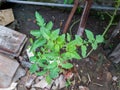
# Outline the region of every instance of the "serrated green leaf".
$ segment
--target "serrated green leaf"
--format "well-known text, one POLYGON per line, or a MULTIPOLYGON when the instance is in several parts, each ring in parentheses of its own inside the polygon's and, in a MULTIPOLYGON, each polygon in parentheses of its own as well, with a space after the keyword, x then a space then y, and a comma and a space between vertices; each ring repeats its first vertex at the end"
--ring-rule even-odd
POLYGON ((62 53, 61 56, 63 59, 64 60, 69 60, 70 57, 71 59, 71 53, 69 52, 64 52, 66 53, 62 53))
POLYGON ((52 80, 52 78, 48 75, 47 77, 46 75, 46 80, 48 84, 50 84, 52 80))
POLYGON ((71 37, 69 33, 67 33, 67 41, 69 42, 71 39, 71 37))
POLYGON ((46 70, 38 72, 36 72, 37 76, 42 76, 46 74, 46 70))
POLYGON ((77 59, 81 59, 80 55, 75 51, 69 52, 70 51, 66 52, 62 54, 61 53, 61 57, 65 60, 74 59, 72 58, 77 59))
POLYGON ((35 73, 38 69, 38 68, 37 64, 32 64, 30 68, 30 72, 33 73, 35 73))
POLYGON ((81 46, 83 44, 83 40, 80 36, 76 35, 75 34, 75 39, 77 43, 76 44, 77 46, 81 46))
POLYGON ((59 68, 55 67, 57 68, 55 68, 51 70, 50 71, 50 77, 53 79, 57 78, 59 75, 59 68))
POLYGON ((81 59, 80 55, 75 51, 73 52, 74 56, 74 59, 81 59))
POLYGON ((45 31, 47 30, 43 27, 42 26, 40 31, 42 35, 45 39, 49 40, 50 36, 49 38, 48 32, 45 31))
POLYGON ((40 37, 41 33, 40 34, 40 30, 34 30, 30 31, 30 34, 36 37, 40 37))
POLYGON ((85 58, 86 57, 87 49, 85 45, 82 45, 81 48, 81 53, 83 58, 85 58))
POLYGON ((57 62, 54 62, 50 64, 47 66, 47 69, 52 69, 57 67, 57 62))
POLYGON ((76 46, 74 44, 76 43, 73 42, 72 42, 68 43, 68 45, 66 47, 66 51, 72 52, 76 50, 76 46))
POLYGON ((31 58, 30 56, 30 62, 35 63, 37 60, 36 56, 32 56, 31 58))
POLYGON ((29 40, 32 45, 33 43, 33 39, 31 37, 29 40))
POLYGON ((35 12, 35 15, 37 23, 39 26, 44 26, 45 25, 44 22, 44 18, 37 12, 35 12))
POLYGON ((104 40, 103 36, 102 35, 98 35, 96 36, 96 40, 98 43, 102 43, 104 40))
POLYGON ((47 58, 45 59, 53 60, 57 58, 58 58, 59 54, 58 56, 58 53, 54 52, 50 52, 43 55, 43 56, 47 58))
POLYGON ((60 48, 58 44, 56 44, 55 47, 55 52, 60 52, 60 48))
POLYGON ((59 35, 60 29, 55 29, 57 30, 52 31, 50 38, 51 36, 51 40, 56 40, 59 35))
POLYGON ((94 35, 91 31, 86 29, 85 32, 87 37, 90 42, 94 41, 95 40, 94 35))
POLYGON ((44 63, 45 60, 44 59, 37 62, 39 66, 39 67, 44 68, 46 68, 46 65, 44 63))
POLYGON ((95 51, 96 50, 98 46, 96 40, 93 44, 92 42, 92 47, 95 51))
POLYGON ((60 47, 61 49, 63 47, 66 41, 65 40, 65 34, 63 34, 59 36, 58 37, 56 40, 57 43, 60 47))
POLYGON ((38 39, 33 43, 33 44, 31 48, 30 47, 30 51, 35 51, 38 47, 43 46, 46 42, 46 40, 42 39, 44 40, 38 39))
POLYGON ((54 50, 54 45, 53 41, 49 40, 46 45, 46 47, 50 49, 50 50, 54 50))
POLYGON ((52 21, 49 21, 46 26, 47 29, 50 30, 52 29, 53 25, 52 21))
POLYGON ((73 67, 74 66, 70 63, 64 63, 66 64, 61 64, 61 67, 65 69, 69 69, 73 67))

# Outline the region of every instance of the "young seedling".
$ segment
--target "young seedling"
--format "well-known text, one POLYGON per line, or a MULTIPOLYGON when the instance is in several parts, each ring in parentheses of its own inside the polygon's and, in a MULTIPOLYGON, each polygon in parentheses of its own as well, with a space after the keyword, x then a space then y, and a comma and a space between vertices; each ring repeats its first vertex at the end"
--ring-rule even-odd
POLYGON ((96 38, 94 35, 91 31, 87 30, 85 30, 86 36, 88 38, 84 39, 82 38, 77 35, 75 35, 75 39, 72 39, 70 34, 69 33, 65 34, 59 34, 60 30, 61 29, 53 29, 53 25, 52 21, 48 21, 50 22, 46 23, 43 17, 37 12, 36 11, 35 15, 37 23, 37 25, 41 28, 38 30, 33 30, 29 33, 35 37, 34 41, 31 37, 30 42, 31 40, 30 52, 32 52, 34 54, 31 58, 30 56, 30 60, 32 64, 32 65, 30 69, 31 73, 35 73, 37 75, 42 75, 46 77, 47 82, 51 83, 51 80, 57 78, 59 75, 60 74, 64 72, 64 70, 69 69, 71 69, 73 66, 73 64, 69 62, 70 60, 75 59, 80 60, 81 58, 85 58, 87 55, 87 51, 90 46, 95 50, 98 46, 98 44, 103 42, 104 40, 102 35, 96 35, 96 38), (81 53, 78 53, 78 49, 82 50, 81 51, 81 53))

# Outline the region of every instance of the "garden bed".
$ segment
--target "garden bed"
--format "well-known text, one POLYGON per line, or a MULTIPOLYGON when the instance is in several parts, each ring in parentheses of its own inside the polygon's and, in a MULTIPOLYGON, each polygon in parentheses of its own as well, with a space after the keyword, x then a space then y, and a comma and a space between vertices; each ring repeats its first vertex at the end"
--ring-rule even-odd
MULTIPOLYGON (((106 56, 106 51, 103 47, 103 45, 100 45, 98 49, 92 53, 89 57, 82 60, 72 60, 72 62, 74 65, 76 70, 74 70, 74 77, 72 77, 71 84, 69 87, 62 88, 61 90, 120 90, 120 66, 118 65, 114 65, 106 56), (85 89, 81 89, 82 87, 87 88, 85 89)), ((69 9, 57 8, 51 7, 35 6, 31 5, 13 4, 8 4, 13 10, 15 16, 16 22, 9 25, 7 26, 11 28, 12 28, 19 32, 26 34, 28 38, 33 36, 30 35, 30 30, 38 29, 39 28, 36 24, 35 16, 35 12, 38 11, 44 18, 46 22, 51 21, 54 23, 54 27, 52 28, 60 28, 61 32, 61 34, 70 11, 69 9)), ((90 13, 86 26, 86 28, 92 31, 95 35, 100 34, 102 34, 109 21, 109 18, 100 11, 91 10, 90 13)), ((31 89, 31 85, 30 87, 26 87, 25 84, 27 80, 28 79, 25 79, 29 77, 29 73, 28 68, 23 68, 26 70, 27 74, 18 81, 18 90, 42 90, 38 88, 31 89)), ((75 24, 71 31, 69 29, 68 31, 73 37, 77 32, 79 23, 75 24)), ((76 13, 73 18, 71 24, 75 22, 76 20, 80 19, 81 13, 76 13)), ((115 44, 112 46, 116 46, 119 42, 120 37, 115 37, 117 38, 115 44)), ((21 57, 25 57, 24 50, 23 51, 21 54, 21 57)), ((110 31, 114 30, 115 27, 112 27, 110 31)), ((5 4, 5 7, 1 7, 3 8, 7 8, 5 4)), ((114 50, 112 49, 116 47, 111 47, 113 48, 109 50, 114 50)), ((20 63, 20 58, 18 60, 20 63)), ((118 22, 117 19, 116 22, 118 22)))

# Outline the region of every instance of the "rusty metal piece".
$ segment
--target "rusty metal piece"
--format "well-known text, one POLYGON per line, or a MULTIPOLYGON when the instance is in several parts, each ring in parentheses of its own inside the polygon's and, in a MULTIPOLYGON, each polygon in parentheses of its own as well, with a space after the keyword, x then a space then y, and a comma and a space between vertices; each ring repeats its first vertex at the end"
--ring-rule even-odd
POLYGON ((12 59, 7 56, 0 54, 0 88, 6 88, 10 86, 8 85, 10 85, 16 71, 19 66, 19 64, 16 60, 12 59))
POLYGON ((17 57, 20 53, 27 39, 25 34, 20 33, 9 28, 2 26, 0 26, 0 53, 6 54, 12 56, 16 56, 17 57))
POLYGON ((66 33, 69 26, 72 18, 78 6, 79 2, 79 0, 74 0, 74 5, 71 11, 71 13, 70 13, 66 23, 63 30, 63 33, 66 33))
POLYGON ((93 0, 85 0, 85 6, 82 14, 81 19, 77 33, 77 35, 82 36, 84 31, 87 20, 89 12, 90 9, 92 4, 93 0))

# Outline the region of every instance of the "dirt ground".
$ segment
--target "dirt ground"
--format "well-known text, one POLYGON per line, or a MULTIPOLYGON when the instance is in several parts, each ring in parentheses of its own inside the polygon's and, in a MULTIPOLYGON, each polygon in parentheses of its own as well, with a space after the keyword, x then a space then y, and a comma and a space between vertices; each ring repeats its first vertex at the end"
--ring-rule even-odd
MULTIPOLYGON (((80 90, 79 87, 81 86, 85 86, 89 88, 89 90, 120 90, 120 66, 118 65, 113 64, 112 62, 108 60, 106 56, 106 52, 102 45, 87 58, 79 61, 73 60, 74 65, 76 66, 77 72, 76 72, 74 77, 73 78, 71 86, 65 88, 60 90, 80 90), (118 80, 114 80, 113 77, 116 77, 117 79, 118 80)), ((37 6, 28 5, 12 4, 13 5, 9 4, 8 3, 9 7, 13 8, 13 10, 16 21, 8 26, 18 31, 27 35, 27 37, 31 37, 29 33, 30 33, 30 30, 38 29, 39 28, 36 24, 35 18, 34 13, 35 15, 35 11, 37 11, 44 17, 46 22, 51 21, 55 22, 54 23, 54 28, 60 28, 62 34, 62 31, 70 11, 70 9, 66 9, 60 8, 37 6)), ((93 31, 94 34, 102 34, 103 31, 107 24, 109 19, 107 18, 104 19, 106 20, 102 20, 100 16, 96 13, 98 13, 98 11, 92 10, 90 13, 87 23, 87 24, 86 28, 92 31, 93 31)), ((77 20, 80 19, 81 13, 76 13, 73 18, 71 24, 77 20)), ((77 31, 79 22, 73 27, 71 35, 75 35, 77 31)), ((3 7, 1 8, 6 8, 6 5, 3 7)), ((70 32, 69 29, 68 32, 70 32)), ((118 41, 119 43, 119 40, 118 41)))

